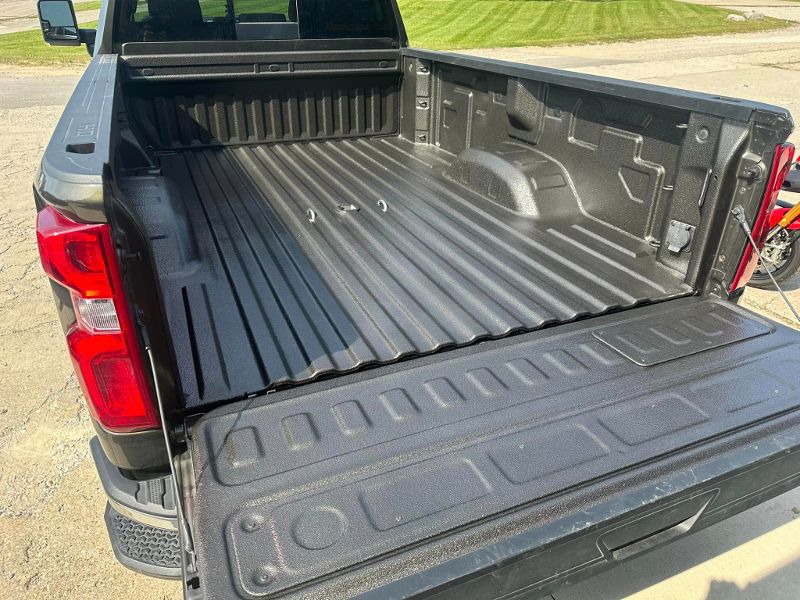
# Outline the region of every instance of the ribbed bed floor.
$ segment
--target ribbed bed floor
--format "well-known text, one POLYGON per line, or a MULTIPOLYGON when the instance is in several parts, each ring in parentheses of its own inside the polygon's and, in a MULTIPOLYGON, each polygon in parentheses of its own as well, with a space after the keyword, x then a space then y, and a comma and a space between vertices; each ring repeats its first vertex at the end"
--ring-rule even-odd
POLYGON ((689 292, 680 275, 654 262, 653 248, 588 218, 544 228, 471 192, 442 176, 451 155, 394 138, 194 150, 162 155, 163 174, 175 184, 183 203, 168 210, 186 213, 171 220, 189 220, 185 229, 168 229, 163 212, 155 209, 142 181, 134 203, 153 243, 187 405, 194 406, 255 393, 281 384, 306 381, 327 373, 351 371, 360 367, 525 330, 689 292))

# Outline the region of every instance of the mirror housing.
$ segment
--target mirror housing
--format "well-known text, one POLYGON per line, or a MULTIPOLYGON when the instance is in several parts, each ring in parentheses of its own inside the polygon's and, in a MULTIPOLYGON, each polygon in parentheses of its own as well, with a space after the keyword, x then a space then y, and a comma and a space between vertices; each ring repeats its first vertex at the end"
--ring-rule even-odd
POLYGON ((39 0, 37 4, 40 23, 44 42, 54 46, 78 46, 85 43, 89 46, 90 55, 93 49, 95 34, 95 30, 79 29, 73 6, 71 0, 39 0))

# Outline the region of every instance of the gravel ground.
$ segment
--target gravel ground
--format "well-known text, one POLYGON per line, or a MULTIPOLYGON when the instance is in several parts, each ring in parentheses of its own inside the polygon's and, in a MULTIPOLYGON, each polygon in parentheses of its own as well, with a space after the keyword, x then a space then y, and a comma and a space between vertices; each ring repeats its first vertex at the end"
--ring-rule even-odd
POLYGON ((57 78, 45 78, 43 72, 29 71, 0 72, 0 202, 0 446, 0 599, 36 598, 180 598, 178 584, 138 576, 119 565, 113 555, 102 518, 105 501, 89 452, 88 442, 92 435, 91 423, 69 361, 64 340, 47 282, 39 265, 34 232, 35 211, 30 188, 41 155, 77 75, 63 74, 57 78), (54 105, 38 106, 44 99, 54 105))
MULTIPOLYGON (((63 71, 54 77, 41 70, 0 68, 0 248, 0 562, 0 598, 179 598, 179 585, 138 576, 118 565, 113 556, 102 519, 105 501, 88 450, 92 427, 72 372, 46 280, 39 267, 34 238, 34 209, 30 188, 38 162, 77 74, 63 71)), ((800 567, 792 560, 800 557, 800 520, 793 520, 800 505, 800 492, 795 491, 725 523, 557 595, 561 598, 635 597, 652 600, 659 598, 786 598, 779 591, 800 589, 800 567), (774 574, 764 588, 765 574, 774 574)), ((800 74, 786 58, 787 49, 800 45, 800 28, 778 33, 573 48, 481 51, 490 55, 617 76, 712 90, 725 94, 747 96, 787 105, 800 114, 795 95, 800 86, 800 74)), ((744 303, 767 316, 789 323, 788 313, 774 292, 748 290, 744 303)), ((800 306, 800 278, 791 283, 793 297, 800 306)))

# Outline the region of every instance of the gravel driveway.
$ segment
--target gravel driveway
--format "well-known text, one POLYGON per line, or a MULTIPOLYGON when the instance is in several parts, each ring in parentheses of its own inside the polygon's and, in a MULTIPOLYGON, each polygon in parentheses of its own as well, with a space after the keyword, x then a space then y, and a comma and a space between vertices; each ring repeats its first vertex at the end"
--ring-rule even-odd
POLYGON ((121 567, 114 558, 102 518, 105 502, 87 445, 93 431, 71 366, 49 288, 38 261, 34 230, 35 213, 30 187, 42 153, 78 75, 65 72, 54 78, 41 70, 0 70, 0 285, 0 599, 39 598, 77 598, 140 599, 181 598, 178 584, 141 577, 121 567))
MULTIPOLYGON (((41 70, 0 69, 0 299, 0 574, 0 598, 179 598, 179 585, 138 576, 115 563, 102 519, 105 501, 87 449, 92 427, 69 363, 48 286, 37 261, 34 232, 34 208, 30 190, 37 163, 78 74, 63 71, 54 77, 41 70)), ((627 597, 653 600, 657 598, 794 598, 800 583, 800 492, 794 491, 740 516, 557 595, 558 599, 627 597)), ((790 49, 800 47, 800 28, 777 33, 587 47, 485 51, 481 54, 701 89, 784 104, 800 115, 800 71, 790 59, 790 49)), ((745 302, 759 312, 788 323, 788 313, 775 293, 749 290, 745 302)), ((800 305, 800 279, 791 284, 794 300, 800 305)))

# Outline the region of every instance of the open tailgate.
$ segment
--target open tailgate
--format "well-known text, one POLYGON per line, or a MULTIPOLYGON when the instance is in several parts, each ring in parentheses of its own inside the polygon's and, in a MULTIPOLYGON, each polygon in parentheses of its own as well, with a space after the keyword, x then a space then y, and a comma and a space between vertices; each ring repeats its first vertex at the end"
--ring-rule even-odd
POLYGON ((486 343, 243 401, 209 413, 190 428, 192 488, 188 505, 198 563, 199 593, 204 598, 409 598, 497 598, 550 590, 740 511, 800 483, 800 334, 726 302, 688 298, 486 343))

